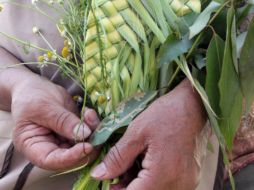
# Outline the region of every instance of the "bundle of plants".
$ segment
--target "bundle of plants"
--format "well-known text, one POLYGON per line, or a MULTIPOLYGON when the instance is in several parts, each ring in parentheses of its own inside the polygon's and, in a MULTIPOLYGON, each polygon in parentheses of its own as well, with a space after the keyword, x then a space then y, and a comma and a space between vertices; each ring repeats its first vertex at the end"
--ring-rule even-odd
MULTIPOLYGON (((206 109, 209 121, 220 143, 226 165, 230 165, 227 154, 231 151, 234 136, 239 125, 241 116, 244 112, 248 112, 254 96, 254 87, 251 82, 254 71, 254 39, 254 21, 244 30, 238 30, 244 19, 253 9, 253 1, 239 2, 235 0, 226 1, 172 0, 113 0, 53 1, 32 1, 32 7, 42 14, 51 17, 37 6, 37 2, 45 4, 59 12, 61 19, 55 24, 64 40, 64 47, 60 53, 55 51, 52 47, 51 42, 46 39, 38 28, 33 28, 34 33, 40 35, 50 48, 44 49, 1 32, 1 34, 27 46, 39 49, 42 53, 37 62, 23 64, 36 64, 43 66, 50 64, 57 65, 66 76, 77 82, 84 92, 84 96, 73 98, 82 102, 81 116, 88 104, 97 111, 102 120, 96 131, 91 135, 90 142, 95 146, 103 146, 102 151, 97 160, 90 164, 66 172, 81 170, 80 178, 74 185, 73 190, 92 189, 109 189, 110 184, 117 180, 100 182, 90 178, 90 170, 103 159, 109 149, 123 134, 126 127, 155 99, 171 90, 182 80, 187 77, 200 96, 206 109)), ((14 6, 21 6, 17 3, 9 1, 1 3, 8 3, 14 6)), ((234 188, 232 177, 231 182, 234 188)))

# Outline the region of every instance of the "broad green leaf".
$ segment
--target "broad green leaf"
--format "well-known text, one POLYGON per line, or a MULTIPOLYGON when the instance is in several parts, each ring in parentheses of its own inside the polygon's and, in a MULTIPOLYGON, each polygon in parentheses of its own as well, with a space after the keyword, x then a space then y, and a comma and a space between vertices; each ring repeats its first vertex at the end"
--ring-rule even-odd
POLYGON ((183 16, 184 17, 179 17, 179 18, 176 23, 177 23, 178 27, 179 27, 181 35, 184 36, 189 34, 189 27, 193 25, 198 17, 200 15, 194 12, 192 12, 188 14, 183 16))
POLYGON ((121 103, 112 114, 111 114, 102 120, 102 121, 94 133, 93 133, 90 141, 92 145, 96 146, 105 143, 113 133, 114 132, 118 129, 125 126, 128 126, 135 117, 145 109, 152 100, 156 97, 157 93, 156 91, 152 91, 152 92, 138 94, 126 101, 121 103))
POLYGON ((211 41, 207 50, 206 65, 207 74, 206 79, 206 90, 211 106, 218 116, 220 112, 219 104, 220 96, 219 87, 218 85, 222 66, 224 49, 225 45, 224 41, 216 34, 215 33, 211 41))
POLYGON ((240 75, 241 85, 245 100, 246 104, 247 111, 248 111, 251 105, 251 104, 254 100, 254 85, 253 81, 254 73, 254 19, 252 19, 252 20, 249 27, 247 36, 244 43, 241 53, 240 58, 239 69, 240 75))
POLYGON ((189 31, 190 31, 189 35, 189 39, 191 39, 203 30, 206 26, 209 21, 210 18, 212 13, 219 9, 219 8, 221 5, 222 4, 212 1, 200 14, 192 26, 189 27, 189 31))
POLYGON ((235 68, 235 69, 238 75, 238 67, 237 52, 236 36, 236 18, 234 17, 232 22, 231 33, 230 31, 231 36, 231 40, 232 52, 232 57, 235 68))
POLYGON ((161 66, 164 64, 169 64, 175 59, 179 56, 185 53, 190 49, 192 45, 192 40, 191 42, 188 38, 188 36, 185 36, 180 39, 179 39, 173 34, 171 34, 167 39, 160 49, 158 57, 159 57, 159 66, 161 66))
POLYGON ((220 107, 221 113, 220 117, 221 117, 219 124, 226 141, 228 148, 231 149, 232 147, 233 141, 236 131, 239 126, 242 112, 242 97, 239 78, 235 69, 234 62, 234 58, 233 54, 236 54, 233 47, 232 36, 232 26, 234 29, 235 23, 234 25, 235 19, 235 12, 233 8, 228 9, 227 22, 227 34, 224 55, 221 76, 219 83, 220 97, 220 107))

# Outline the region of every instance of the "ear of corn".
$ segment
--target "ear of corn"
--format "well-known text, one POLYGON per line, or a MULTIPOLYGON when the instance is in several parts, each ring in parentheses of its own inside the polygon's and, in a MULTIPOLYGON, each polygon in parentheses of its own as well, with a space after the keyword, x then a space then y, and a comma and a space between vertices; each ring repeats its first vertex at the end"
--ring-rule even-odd
POLYGON ((87 29, 85 41, 85 50, 84 79, 87 91, 90 96, 93 103, 99 107, 100 113, 106 115, 111 112, 118 103, 124 99, 138 92, 151 90, 156 88, 158 71, 156 64, 156 51, 160 44, 164 42, 169 34, 178 30, 176 23, 177 18, 192 11, 196 12, 200 12, 200 0, 194 0, 185 1, 177 0, 92 0, 91 8, 88 16, 87 25, 87 29))

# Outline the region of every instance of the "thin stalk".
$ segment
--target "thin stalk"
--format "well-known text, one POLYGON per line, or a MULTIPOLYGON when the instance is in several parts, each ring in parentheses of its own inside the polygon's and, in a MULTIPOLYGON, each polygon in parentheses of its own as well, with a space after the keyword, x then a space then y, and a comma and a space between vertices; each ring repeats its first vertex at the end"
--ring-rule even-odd
POLYGON ((48 46, 54 53, 55 50, 49 42, 45 37, 40 31, 39 29, 38 34, 48 46))
POLYGON ((225 7, 232 1, 227 1, 217 10, 219 11, 216 11, 212 18, 210 20, 208 24, 208 25, 212 25, 211 24, 221 12, 224 8, 225 7))
MULTIPOLYGON (((0 70, 4 70, 12 68, 20 67, 21 66, 32 65, 36 65, 44 67, 42 66, 46 65, 44 66, 51 65, 58 67, 61 67, 58 64, 50 62, 40 63, 42 62, 27 62, 25 63, 20 63, 9 66, 0 67, 0 70)), ((71 76, 71 74, 66 73, 68 77, 76 83, 80 88, 84 89, 84 87, 77 82, 77 78, 76 80, 75 78, 71 76)), ((76 74, 72 74, 75 72, 71 71, 72 75, 76 76, 74 75, 76 74)))
POLYGON ((26 41, 21 40, 13 36, 12 36, 0 31, 0 34, 6 37, 19 43, 25 46, 34 48, 41 51, 46 52, 49 50, 40 47, 36 45, 30 43, 26 41))
POLYGON ((180 71, 180 67, 178 66, 177 65, 177 69, 176 69, 168 83, 167 87, 169 88, 172 84, 175 78, 179 72, 180 71))

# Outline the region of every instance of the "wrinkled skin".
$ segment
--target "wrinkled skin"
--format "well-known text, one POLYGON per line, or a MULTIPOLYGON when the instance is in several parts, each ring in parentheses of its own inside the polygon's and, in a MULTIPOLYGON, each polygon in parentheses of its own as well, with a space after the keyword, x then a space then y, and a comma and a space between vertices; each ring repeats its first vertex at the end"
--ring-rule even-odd
POLYGON ((197 184, 197 180, 199 169, 194 158, 195 143, 196 137, 204 126, 206 121, 206 116, 199 97, 193 89, 188 81, 184 81, 180 85, 167 95, 158 99, 131 123, 122 139, 112 148, 102 163, 93 170, 92 176, 100 180, 111 179, 119 176, 126 172, 133 164, 138 155, 143 154, 144 158, 142 162, 142 167, 137 176, 131 179, 129 184, 126 184, 126 176, 123 182, 110 188, 115 190, 125 188, 128 190, 190 190, 194 190, 197 184))
MULTIPOLYGON (((120 183, 110 188, 117 189, 127 188, 127 190, 184 190, 182 189, 194 190, 197 182, 198 168, 194 158, 195 143, 196 137, 200 132, 204 125, 206 117, 199 97, 192 88, 188 81, 184 81, 176 88, 168 94, 157 100, 135 119, 131 124, 122 138, 111 150, 100 165, 92 172, 92 176, 100 180, 109 179, 120 176, 125 173, 133 164, 138 155, 144 158, 139 172, 136 168, 134 173, 138 172, 137 176, 127 175, 134 174, 130 170, 120 183)), ((13 136, 15 147, 36 165, 42 168, 52 170, 64 170, 78 166, 96 156, 96 154, 91 145, 87 143, 74 143, 74 139, 84 140, 90 135, 92 130, 98 125, 99 121, 94 111, 88 108, 85 114, 85 122, 82 126, 83 130, 80 135, 74 130, 75 126, 80 122, 75 105, 68 93, 63 88, 51 83, 51 82, 36 75, 33 75, 13 86, 11 110, 16 126, 13 136)))
POLYGON ((88 156, 89 158, 90 162, 95 155, 92 145, 88 143, 79 143, 75 144, 74 140, 84 141, 90 135, 92 130, 98 125, 99 121, 96 114, 93 110, 87 109, 85 113, 85 122, 80 126, 80 120, 76 106, 71 97, 64 88, 54 84, 48 80, 36 75, 28 76, 26 80, 18 83, 13 90, 12 95, 12 106, 11 104, 12 115, 16 125, 13 135, 14 144, 18 151, 22 152, 32 163, 42 168, 50 170, 64 170, 78 166, 88 161, 88 156), (78 124, 80 130, 74 130, 78 124))

